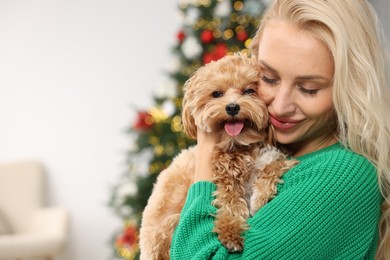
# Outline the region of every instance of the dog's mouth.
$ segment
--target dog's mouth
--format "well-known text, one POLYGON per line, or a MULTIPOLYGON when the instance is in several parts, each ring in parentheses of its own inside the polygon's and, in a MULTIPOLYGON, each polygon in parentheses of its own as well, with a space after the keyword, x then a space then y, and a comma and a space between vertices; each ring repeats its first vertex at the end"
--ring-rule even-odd
POLYGON ((224 128, 226 132, 228 135, 233 137, 239 135, 243 129, 244 127, 244 122, 239 120, 230 120, 225 123, 224 128))

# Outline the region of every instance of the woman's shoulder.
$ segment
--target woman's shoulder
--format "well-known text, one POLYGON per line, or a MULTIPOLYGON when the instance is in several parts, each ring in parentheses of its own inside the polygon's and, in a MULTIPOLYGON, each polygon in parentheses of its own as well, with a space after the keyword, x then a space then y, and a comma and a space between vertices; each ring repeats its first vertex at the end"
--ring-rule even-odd
POLYGON ((366 158, 344 147, 340 144, 336 144, 331 147, 297 158, 300 163, 284 174, 282 178, 283 182, 278 186, 278 191, 279 199, 289 201, 294 200, 301 201, 301 198, 310 198, 315 203, 331 205, 334 207, 347 208, 353 205, 364 205, 371 204, 369 210, 378 209, 382 200, 375 166, 366 158))
POLYGON ((345 147, 341 143, 337 143, 317 151, 296 158, 300 163, 301 167, 306 168, 317 168, 319 167, 332 169, 336 171, 340 169, 344 169, 344 170, 349 168, 358 170, 362 167, 366 170, 375 171, 374 165, 365 157, 345 147))
POLYGON ((377 179, 376 168, 368 159, 361 155, 356 153, 345 147, 339 143, 336 144, 303 156, 296 158, 300 163, 284 175, 286 179, 307 178, 313 178, 325 180, 346 181, 356 185, 358 183, 366 183, 377 184, 377 179))

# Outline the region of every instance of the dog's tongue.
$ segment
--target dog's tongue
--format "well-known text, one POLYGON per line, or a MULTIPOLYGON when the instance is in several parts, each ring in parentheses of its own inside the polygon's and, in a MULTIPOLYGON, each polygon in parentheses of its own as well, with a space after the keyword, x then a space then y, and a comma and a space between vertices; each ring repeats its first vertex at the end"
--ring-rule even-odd
POLYGON ((237 136, 242 130, 244 126, 244 124, 243 122, 235 121, 233 122, 227 122, 225 125, 225 129, 226 133, 230 136, 237 136))

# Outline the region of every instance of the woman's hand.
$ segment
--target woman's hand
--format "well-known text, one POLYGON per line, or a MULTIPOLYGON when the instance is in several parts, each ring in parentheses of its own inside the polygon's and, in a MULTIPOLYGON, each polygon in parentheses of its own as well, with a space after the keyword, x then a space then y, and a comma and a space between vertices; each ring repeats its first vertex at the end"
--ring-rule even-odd
POLYGON ((217 137, 211 133, 206 133, 202 131, 198 128, 197 133, 197 137, 196 160, 196 166, 194 182, 201 181, 212 181, 213 177, 211 159, 212 153, 215 147, 217 137))

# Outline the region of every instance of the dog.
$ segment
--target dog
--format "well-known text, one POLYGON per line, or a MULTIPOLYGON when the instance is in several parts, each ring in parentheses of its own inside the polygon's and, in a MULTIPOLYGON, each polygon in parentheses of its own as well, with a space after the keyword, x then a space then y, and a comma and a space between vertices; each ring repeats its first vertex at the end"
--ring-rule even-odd
MULTIPOLYGON (((241 251, 243 247, 242 233, 248 229, 247 219, 254 214, 265 204, 276 195, 278 184, 282 175, 297 163, 294 159, 289 160, 286 155, 272 145, 272 130, 269 126, 267 108, 264 102, 259 96, 260 72, 256 58, 240 53, 236 53, 205 65, 197 70, 184 85, 182 120, 184 132, 189 136, 196 139, 198 130, 217 133, 218 139, 212 158, 213 166, 213 181, 216 185, 215 197, 213 204, 216 208, 214 227, 213 232, 217 233, 220 241, 231 252, 241 251)), ((173 232, 179 220, 180 214, 186 199, 187 192, 194 179, 196 145, 182 151, 173 161, 169 167, 160 173, 155 184, 151 195, 143 212, 140 233, 140 246, 141 260, 160 260, 169 259, 169 253, 173 232)))

